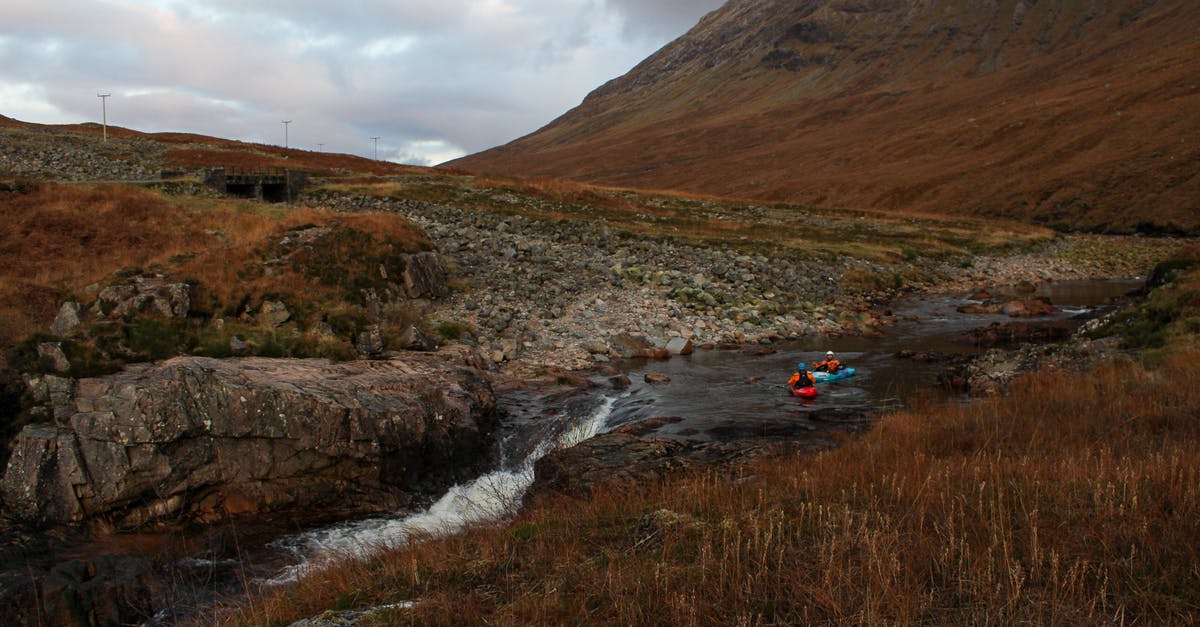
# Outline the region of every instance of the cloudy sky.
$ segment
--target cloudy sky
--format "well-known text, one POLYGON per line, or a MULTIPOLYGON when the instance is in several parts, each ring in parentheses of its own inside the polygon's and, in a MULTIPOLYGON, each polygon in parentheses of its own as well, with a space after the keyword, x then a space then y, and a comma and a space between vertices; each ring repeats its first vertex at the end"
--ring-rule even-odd
POLYGON ((723 0, 269 0, 0 0, 0 114, 38 124, 101 121, 100 93, 112 93, 107 102, 108 123, 146 131, 184 131, 282 145, 286 134, 290 147, 371 155, 378 135, 379 157, 406 163, 433 164, 507 142, 536 129, 580 102, 589 91, 622 73, 691 27, 723 0))

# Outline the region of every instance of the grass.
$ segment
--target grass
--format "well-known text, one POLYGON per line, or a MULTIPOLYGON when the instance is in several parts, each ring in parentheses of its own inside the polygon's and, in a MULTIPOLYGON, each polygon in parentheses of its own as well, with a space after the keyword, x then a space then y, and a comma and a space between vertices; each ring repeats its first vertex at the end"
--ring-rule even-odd
POLYGON ((291 587, 261 590, 223 624, 281 625, 338 606, 368 607, 415 600, 415 607, 378 614, 378 624, 859 624, 863 623, 1010 624, 1193 623, 1200 614, 1200 349, 1193 346, 1156 354, 1150 363, 1121 358, 1091 373, 1043 372, 1017 381, 1010 396, 963 404, 915 406, 883 418, 874 430, 820 455, 762 459, 740 474, 751 482, 717 472, 599 491, 590 497, 538 496, 510 523, 378 553, 366 561, 344 560, 312 574, 291 587))
POLYGON ((1054 233, 1046 228, 980 219, 948 218, 922 214, 873 212, 789 204, 757 204, 745 201, 647 191, 625 190, 553 180, 488 178, 445 174, 398 177, 388 181, 370 180, 325 184, 310 193, 326 192, 411 200, 466 207, 548 221, 601 221, 614 230, 638 238, 665 238, 703 246, 718 246, 776 257, 843 255, 877 261, 913 260, 918 257, 945 259, 1021 249, 1055 239, 1054 233))

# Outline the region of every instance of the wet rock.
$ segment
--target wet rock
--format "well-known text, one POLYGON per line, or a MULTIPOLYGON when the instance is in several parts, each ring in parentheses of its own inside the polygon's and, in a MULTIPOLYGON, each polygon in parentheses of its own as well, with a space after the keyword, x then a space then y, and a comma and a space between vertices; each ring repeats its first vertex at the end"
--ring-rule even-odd
POLYGON ((735 465, 774 450, 772 443, 745 440, 734 442, 701 442, 662 438, 643 438, 631 433, 609 432, 585 441, 573 447, 553 451, 535 463, 535 479, 530 494, 556 493, 568 496, 584 496, 603 486, 636 486, 660 480, 679 473, 735 465))
POLYGON ((624 390, 630 387, 631 381, 629 377, 624 375, 618 375, 620 376, 615 376, 609 379, 610 386, 616 390, 624 390))
MULTIPOLYGON (((74 560, 59 564, 39 582, 38 593, 43 619, 49 624, 66 626, 139 624, 149 618, 153 612, 150 593, 157 578, 150 563, 145 559, 123 556, 109 556, 83 560, 74 560)), ((40 624, 36 620, 25 624, 40 624)), ((36 612, 38 608, 26 608, 36 612)))
POLYGON ((435 355, 412 353, 389 361, 333 363, 324 360, 218 359, 182 357, 158 364, 142 364, 110 376, 79 380, 70 392, 51 397, 55 422, 27 426, 14 441, 12 455, 0 486, 7 511, 23 520, 44 525, 98 521, 123 529, 159 519, 210 521, 232 515, 292 507, 345 507, 359 511, 378 511, 411 504, 413 499, 473 475, 486 460, 490 433, 494 425, 494 396, 474 354, 459 351, 435 355))
POLYGON ((659 417, 651 418, 620 426, 611 431, 615 433, 620 433, 633 435, 641 437, 646 435, 665 425, 678 423, 684 420, 680 417, 671 416, 673 417, 659 417))
POLYGON ((668 342, 665 348, 671 355, 690 355, 695 351, 691 341, 683 338, 674 338, 668 342))
POLYGON ((644 381, 649 384, 654 385, 664 385, 669 383, 671 379, 668 375, 660 373, 646 373, 644 376, 644 381))

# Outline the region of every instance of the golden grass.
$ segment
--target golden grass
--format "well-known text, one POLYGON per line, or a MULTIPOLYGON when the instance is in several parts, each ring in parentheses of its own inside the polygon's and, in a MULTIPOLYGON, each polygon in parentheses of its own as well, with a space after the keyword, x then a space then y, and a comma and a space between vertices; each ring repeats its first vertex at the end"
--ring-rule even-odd
POLYGON ((335 222, 371 233, 376 240, 401 247, 403 253, 430 248, 430 243, 412 224, 397 216, 382 214, 335 215, 326 211, 290 208, 250 201, 168 196, 135 187, 115 185, 62 185, 35 183, 22 193, 0 193, 0 321, 0 350, 9 350, 25 335, 47 329, 62 301, 70 299, 89 301, 86 286, 105 281, 119 270, 133 268, 165 273, 176 280, 192 279, 202 285, 209 300, 227 304, 249 293, 304 294, 307 301, 320 297, 307 281, 288 275, 271 275, 260 272, 271 242, 279 240, 287 229, 306 224, 327 225, 335 222))
POLYGON ((820 456, 762 460, 752 469, 761 481, 735 484, 731 477, 709 474, 633 490, 604 490, 588 500, 541 498, 504 528, 482 529, 381 554, 363 563, 347 561, 321 571, 288 588, 265 590, 227 624, 281 624, 331 608, 361 607, 412 600, 417 606, 381 615, 380 623, 459 624, 855 624, 866 623, 1009 624, 1192 623, 1200 616, 1200 351, 1172 355, 1151 371, 1130 360, 1112 364, 1084 377, 1045 372, 1022 380, 1010 398, 914 409, 888 416, 864 437, 820 456))

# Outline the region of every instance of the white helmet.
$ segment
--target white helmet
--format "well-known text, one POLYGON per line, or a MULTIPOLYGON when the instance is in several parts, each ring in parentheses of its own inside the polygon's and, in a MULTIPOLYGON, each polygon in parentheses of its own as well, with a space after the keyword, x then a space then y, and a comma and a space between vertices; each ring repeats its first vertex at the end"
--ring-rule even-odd
POLYGON ((830 350, 826 352, 826 356, 829 357, 830 357, 834 356, 834 352, 830 350))

